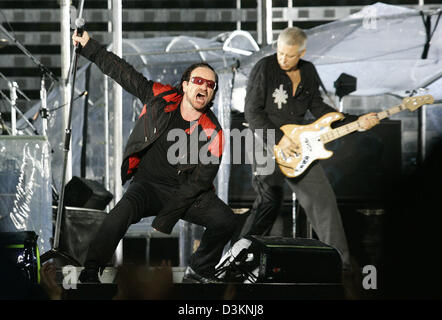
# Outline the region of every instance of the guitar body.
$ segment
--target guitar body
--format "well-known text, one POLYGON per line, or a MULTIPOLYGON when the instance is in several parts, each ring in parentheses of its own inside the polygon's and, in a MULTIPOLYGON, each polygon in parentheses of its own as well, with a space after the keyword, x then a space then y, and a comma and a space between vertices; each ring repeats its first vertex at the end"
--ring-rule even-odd
POLYGON ((281 130, 296 144, 300 146, 300 153, 296 156, 286 157, 281 148, 277 145, 274 146, 274 151, 276 160, 283 174, 288 177, 297 177, 304 173, 307 168, 316 160, 330 158, 333 154, 333 152, 325 149, 324 144, 320 138, 321 135, 332 130, 331 125, 334 122, 343 119, 344 117, 341 113, 335 112, 326 114, 311 124, 305 125, 285 125, 281 127, 281 130))

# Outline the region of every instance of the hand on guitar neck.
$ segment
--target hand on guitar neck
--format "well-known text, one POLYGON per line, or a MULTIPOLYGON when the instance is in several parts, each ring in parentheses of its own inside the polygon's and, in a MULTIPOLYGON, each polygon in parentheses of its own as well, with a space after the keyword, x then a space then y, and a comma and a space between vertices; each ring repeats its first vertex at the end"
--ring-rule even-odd
POLYGON ((379 120, 380 121, 377 115, 377 113, 373 112, 361 116, 358 118, 358 122, 360 125, 360 129, 357 131, 363 131, 368 130, 375 126, 375 125, 379 124, 379 120))

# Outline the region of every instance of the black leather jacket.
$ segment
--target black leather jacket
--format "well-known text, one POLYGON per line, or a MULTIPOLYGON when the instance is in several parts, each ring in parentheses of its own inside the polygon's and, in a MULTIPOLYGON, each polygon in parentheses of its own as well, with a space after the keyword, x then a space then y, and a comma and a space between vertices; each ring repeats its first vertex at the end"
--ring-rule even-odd
MULTIPOLYGON (((164 85, 147 79, 123 59, 108 51, 95 40, 91 38, 82 50, 81 54, 97 65, 103 73, 111 77, 127 91, 140 99, 145 106, 137 121, 125 147, 123 161, 121 168, 121 176, 123 184, 135 174, 140 160, 141 154, 166 130, 172 111, 179 107, 182 99, 182 94, 175 88, 169 85, 164 85)), ((207 141, 199 141, 199 150, 210 141, 208 148, 211 154, 219 160, 208 164, 188 164, 179 166, 178 170, 180 185, 175 189, 171 190, 171 200, 161 211, 153 221, 152 226, 161 232, 170 233, 175 224, 195 200, 203 193, 213 188, 213 181, 218 171, 223 149, 224 139, 221 127, 212 110, 208 109, 198 120, 198 130, 206 133, 207 141)))

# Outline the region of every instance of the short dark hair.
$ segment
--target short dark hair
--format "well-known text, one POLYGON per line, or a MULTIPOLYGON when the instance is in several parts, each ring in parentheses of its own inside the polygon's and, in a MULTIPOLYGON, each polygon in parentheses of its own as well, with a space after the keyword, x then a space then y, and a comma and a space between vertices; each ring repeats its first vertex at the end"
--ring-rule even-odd
POLYGON ((212 66, 205 62, 199 62, 191 65, 186 69, 182 75, 180 83, 178 87, 178 89, 183 95, 183 85, 182 85, 184 81, 189 82, 191 74, 195 69, 200 67, 207 68, 213 71, 215 75, 215 81, 216 85, 212 99, 208 104, 207 106, 208 108, 212 107, 214 98, 219 87, 218 82, 218 76, 216 72, 212 66))

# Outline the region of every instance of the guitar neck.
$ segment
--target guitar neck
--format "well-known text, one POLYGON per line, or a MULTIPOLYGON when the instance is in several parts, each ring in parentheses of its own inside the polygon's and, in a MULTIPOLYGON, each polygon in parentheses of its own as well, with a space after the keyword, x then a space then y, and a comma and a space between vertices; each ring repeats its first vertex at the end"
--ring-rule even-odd
MULTIPOLYGON (((362 128, 360 120, 355 121, 350 123, 331 130, 325 133, 320 136, 321 140, 324 144, 332 141, 342 137, 346 135, 356 131, 362 128)), ((376 115, 379 120, 389 117, 408 108, 402 105, 398 105, 390 108, 384 111, 378 112, 376 115)))

